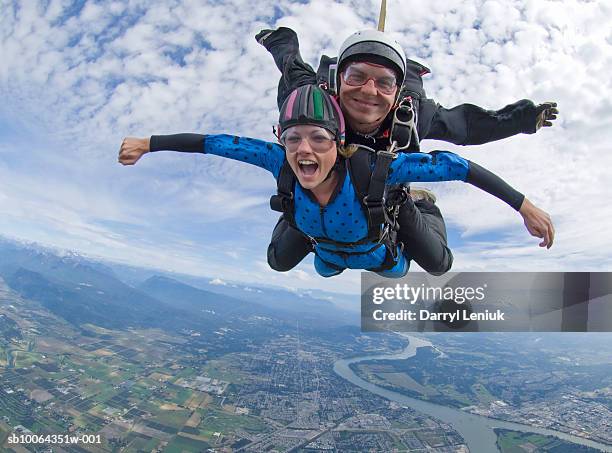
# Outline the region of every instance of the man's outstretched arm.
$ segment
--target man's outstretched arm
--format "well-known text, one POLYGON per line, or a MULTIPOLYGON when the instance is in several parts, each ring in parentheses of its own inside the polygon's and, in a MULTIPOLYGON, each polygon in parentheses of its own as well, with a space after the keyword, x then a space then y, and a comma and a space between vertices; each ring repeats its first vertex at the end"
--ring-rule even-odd
POLYGON ((423 99, 421 103, 422 118, 431 118, 430 123, 421 125, 425 129, 420 137, 445 141, 461 145, 475 145, 487 143, 516 135, 520 133, 533 134, 542 127, 551 127, 558 114, 557 103, 551 102, 536 105, 530 100, 525 99, 506 106, 499 110, 487 110, 472 104, 463 104, 450 109, 445 108, 437 104, 431 99, 423 99))

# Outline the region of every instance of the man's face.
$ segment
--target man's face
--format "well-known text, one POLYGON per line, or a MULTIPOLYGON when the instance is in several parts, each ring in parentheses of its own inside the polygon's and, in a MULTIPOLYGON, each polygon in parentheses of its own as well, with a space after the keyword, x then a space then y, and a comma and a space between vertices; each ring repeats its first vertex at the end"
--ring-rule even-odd
POLYGON ((339 94, 341 108, 350 127, 358 132, 367 133, 373 131, 379 126, 395 104, 397 89, 395 72, 389 68, 364 62, 356 62, 348 65, 341 74, 341 78, 339 94))

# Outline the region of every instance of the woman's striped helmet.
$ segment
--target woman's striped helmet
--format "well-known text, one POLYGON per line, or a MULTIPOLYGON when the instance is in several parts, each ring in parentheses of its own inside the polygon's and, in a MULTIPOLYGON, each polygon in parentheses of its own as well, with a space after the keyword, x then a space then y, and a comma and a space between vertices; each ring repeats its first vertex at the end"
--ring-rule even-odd
POLYGON ((343 115, 337 102, 334 97, 317 85, 305 85, 295 89, 285 100, 280 110, 278 136, 280 137, 283 132, 291 126, 300 125, 313 125, 322 127, 331 132, 335 137, 339 145, 343 145, 345 138, 345 124, 343 115))

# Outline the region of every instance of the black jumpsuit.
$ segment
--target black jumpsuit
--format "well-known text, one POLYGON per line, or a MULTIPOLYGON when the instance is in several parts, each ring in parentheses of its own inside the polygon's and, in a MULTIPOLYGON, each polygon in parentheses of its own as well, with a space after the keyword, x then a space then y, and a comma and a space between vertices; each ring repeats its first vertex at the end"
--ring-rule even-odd
MULTIPOLYGON (((536 133, 536 106, 531 100, 522 100, 496 111, 484 109, 472 104, 462 104, 450 109, 445 108, 425 96, 421 76, 430 71, 415 61, 408 60, 406 75, 400 98, 410 96, 413 100, 418 119, 417 126, 418 137, 445 141, 460 145, 477 145, 509 137, 521 133, 536 133)), ((447 245, 446 228, 441 214, 436 205, 426 200, 414 201, 410 199, 400 208, 398 241, 403 242, 406 250, 421 267, 430 273, 441 274, 449 270, 453 260, 452 254, 447 245)), ((293 30, 282 27, 263 38, 262 44, 272 55, 282 75, 279 82, 277 101, 280 109, 286 97, 296 88, 303 85, 317 83, 327 83, 328 68, 336 59, 323 56, 317 73, 300 57, 298 37, 293 30)), ((268 249, 268 263, 276 271, 287 271, 296 266, 312 249, 310 241, 298 231, 290 226, 281 218, 275 228, 268 249)), ((513 200, 511 204, 518 210, 524 197, 508 185, 499 183, 500 179, 476 166, 473 184, 485 188, 503 199, 513 200)), ((388 149, 390 129, 393 110, 385 120, 377 133, 371 136, 356 133, 347 123, 346 144, 362 144, 377 150, 388 149)), ((417 151, 419 143, 412 143, 408 151, 417 151)), ((257 37, 267 34, 262 31, 257 37)))

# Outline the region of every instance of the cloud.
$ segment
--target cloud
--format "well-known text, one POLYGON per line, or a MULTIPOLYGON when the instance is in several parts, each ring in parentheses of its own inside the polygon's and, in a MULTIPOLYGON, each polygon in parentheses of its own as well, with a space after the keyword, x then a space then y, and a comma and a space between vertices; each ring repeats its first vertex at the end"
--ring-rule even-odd
MULTIPOLYGON (((299 32, 304 58, 315 66, 322 52, 332 56, 344 38, 359 29, 376 27, 379 2, 265 0, 257 3, 257 16, 251 2, 240 0, 213 2, 169 0, 152 4, 140 1, 99 3, 93 2, 5 2, 0 20, 0 51, 5 62, 0 73, 0 233, 137 264, 164 262, 170 267, 210 277, 265 281, 297 287, 343 288, 352 293, 359 276, 356 271, 328 281, 315 276, 310 257, 293 272, 279 274, 268 270, 264 254, 278 214, 268 210, 268 197, 276 190, 273 178, 264 170, 210 156, 159 153, 147 156, 133 169, 115 164, 121 137, 180 132, 234 133, 272 140, 271 125, 275 123, 277 72, 269 55, 252 37, 262 27, 292 26, 299 32)), ((493 110, 522 98, 558 101, 562 114, 553 128, 483 146, 464 148, 438 142, 423 143, 426 150, 449 148, 498 173, 551 215, 557 227, 557 241, 552 250, 541 250, 523 228, 521 216, 488 195, 458 182, 433 186, 454 239, 455 269, 609 269, 612 237, 605 229, 612 221, 612 211, 608 206, 612 132, 612 83, 607 73, 612 64, 611 6, 605 1, 461 1, 423 3, 415 0, 393 1, 388 4, 387 30, 410 54, 433 70, 426 80, 427 94, 448 108, 467 101, 493 110)))

